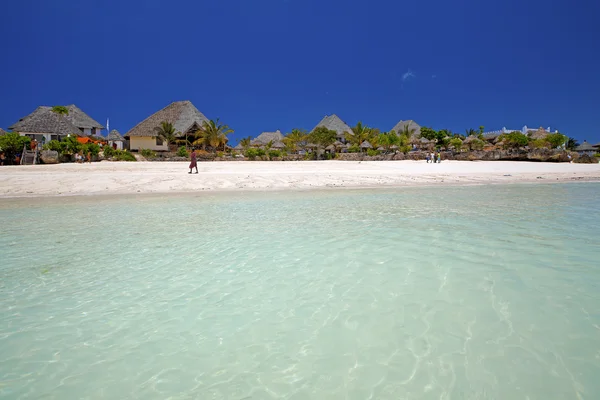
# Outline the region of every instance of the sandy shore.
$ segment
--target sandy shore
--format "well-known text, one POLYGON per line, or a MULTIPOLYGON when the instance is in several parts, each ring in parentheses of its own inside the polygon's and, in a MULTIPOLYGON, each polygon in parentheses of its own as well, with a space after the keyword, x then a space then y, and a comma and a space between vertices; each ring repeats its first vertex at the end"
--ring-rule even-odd
POLYGON ((533 182, 543 182, 600 181, 600 164, 570 164, 514 162, 474 162, 446 161, 439 164, 428 164, 423 161, 346 162, 336 161, 296 162, 240 162, 215 162, 199 163, 199 174, 188 175, 187 163, 165 162, 148 162, 126 163, 105 162, 89 164, 70 164, 0 167, 0 198, 21 197, 146 193, 258 190, 270 190, 332 188, 393 187, 440 184, 487 184, 533 182))

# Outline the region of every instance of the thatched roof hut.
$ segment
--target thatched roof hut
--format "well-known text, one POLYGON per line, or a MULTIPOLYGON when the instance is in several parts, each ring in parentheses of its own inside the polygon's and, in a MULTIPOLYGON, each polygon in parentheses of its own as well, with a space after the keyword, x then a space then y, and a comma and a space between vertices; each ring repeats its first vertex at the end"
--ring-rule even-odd
POLYGON ((475 141, 481 140, 476 136, 474 135, 471 135, 469 136, 463 140, 463 144, 469 144, 475 141))
POLYGON ((373 147, 369 142, 365 140, 365 141, 362 142, 360 146, 361 149, 372 149, 373 147))
POLYGON ((124 142, 125 140, 123 136, 115 129, 114 129, 112 130, 111 130, 107 137, 107 141, 112 142, 124 142))
POLYGON ((172 103, 148 117, 134 127, 123 136, 127 137, 155 137, 156 133, 155 129, 159 127, 162 122, 168 122, 172 124, 176 132, 180 135, 192 134, 199 130, 204 123, 209 121, 205 115, 198 110, 190 101, 177 101, 172 103))
POLYGON ((233 146, 233 150, 239 151, 243 151, 244 149, 242 145, 240 144, 242 143, 238 143, 234 148, 233 146))
POLYGON ((338 140, 345 141, 345 136, 346 132, 350 134, 354 134, 351 128, 335 114, 324 117, 315 127, 311 132, 317 128, 322 126, 328 128, 326 129, 332 130, 336 132, 336 136, 338 140))
POLYGON ((104 130, 104 127, 86 114, 75 105, 70 105, 66 107, 70 113, 61 117, 52 111, 52 107, 44 106, 40 106, 30 114, 21 119, 8 128, 13 131, 22 133, 51 134, 65 135, 74 134, 80 136, 88 136, 92 129, 104 130), (86 128, 89 131, 85 132, 86 128))
POLYGON ((274 132, 264 132, 251 141, 251 145, 258 147, 264 146, 271 141, 274 144, 278 142, 282 142, 285 136, 278 130, 274 132))
POLYGON ((421 126, 416 123, 415 121, 411 120, 405 120, 407 121, 400 120, 392 129, 397 133, 395 134, 399 134, 404 131, 405 127, 407 127, 407 125, 410 130, 413 130, 413 135, 412 133, 411 137, 416 137, 418 138, 421 132, 421 126))
POLYGON ((330 151, 335 151, 336 149, 336 147, 332 144, 328 146, 325 149, 325 150, 330 151))
POLYGON ((575 151, 580 152, 592 152, 596 151, 597 148, 593 145, 584 140, 584 142, 575 149, 575 151))
POLYGON ((392 145, 390 148, 390 149, 395 150, 399 149, 400 148, 396 145, 392 145))
POLYGON ((493 142, 497 140, 501 134, 502 133, 496 132, 492 132, 488 133, 484 133, 483 136, 485 141, 489 142, 493 142))
POLYGON ((284 143, 281 141, 276 141, 272 144, 271 148, 276 149, 284 149, 286 147, 284 143))

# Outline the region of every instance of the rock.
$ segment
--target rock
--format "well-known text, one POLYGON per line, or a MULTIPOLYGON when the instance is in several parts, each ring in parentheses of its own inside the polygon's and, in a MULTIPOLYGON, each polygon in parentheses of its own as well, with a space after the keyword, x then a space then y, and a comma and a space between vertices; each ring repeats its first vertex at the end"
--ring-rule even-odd
POLYGON ((59 162, 59 155, 57 151, 47 150, 45 150, 41 152, 40 157, 41 161, 45 164, 58 164, 59 162))
POLYGON ((595 164, 599 162, 597 158, 595 156, 591 156, 587 154, 582 154, 584 155, 580 155, 574 162, 576 163, 595 164))

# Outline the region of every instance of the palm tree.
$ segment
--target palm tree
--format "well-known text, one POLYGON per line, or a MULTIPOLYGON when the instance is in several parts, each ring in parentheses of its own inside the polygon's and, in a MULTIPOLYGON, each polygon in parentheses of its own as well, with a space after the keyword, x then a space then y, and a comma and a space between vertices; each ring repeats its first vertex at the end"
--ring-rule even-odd
POLYGON ((240 144, 244 150, 246 150, 250 147, 251 143, 251 139, 252 140, 250 136, 247 137, 240 140, 240 144))
POLYGON ((471 136, 475 136, 479 133, 476 130, 471 128, 472 129, 466 129, 465 132, 465 136, 467 137, 471 136))
POLYGON ((52 112, 58 115, 58 121, 56 129, 56 134, 58 139, 59 137, 59 132, 60 126, 64 117, 64 116, 69 114, 69 111, 67 107, 63 106, 53 106, 51 109, 52 112))
POLYGON ((194 145, 201 145, 205 151, 207 145, 215 150, 222 146, 224 151, 228 140, 227 135, 233 133, 234 131, 224 124, 220 124, 219 119, 215 120, 205 121, 202 126, 196 134, 197 139, 194 143, 194 145))
POLYGON ((363 123, 359 121, 356 126, 352 128, 352 132, 345 132, 345 137, 348 142, 352 145, 360 146, 364 141, 372 141, 377 133, 378 135, 378 130, 374 129, 362 124, 363 123))
POLYGON ((293 129, 291 133, 288 134, 284 137, 283 142, 287 148, 291 153, 295 153, 299 147, 304 148, 307 137, 307 133, 305 131, 298 129, 293 129))
POLYGON ((155 133, 156 131, 157 136, 161 138, 167 142, 167 146, 169 149, 170 144, 176 141, 178 136, 176 131, 172 123, 166 121, 162 121, 160 126, 155 128, 155 133))

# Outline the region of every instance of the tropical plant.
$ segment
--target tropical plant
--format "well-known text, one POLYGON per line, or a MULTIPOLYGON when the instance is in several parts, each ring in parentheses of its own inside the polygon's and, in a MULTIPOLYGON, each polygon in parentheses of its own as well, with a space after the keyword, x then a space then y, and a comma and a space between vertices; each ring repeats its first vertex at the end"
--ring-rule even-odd
POLYGON ((243 149, 246 150, 250 147, 252 138, 250 137, 252 136, 248 136, 248 137, 241 139, 240 142, 239 142, 243 149))
POLYGON ((57 137, 58 137, 60 129, 60 126, 64 117, 64 116, 69 114, 69 111, 67 107, 63 106, 54 106, 50 109, 53 113, 58 115, 58 122, 56 127, 56 131, 57 137))
POLYGON ((28 136, 22 136, 15 132, 10 132, 0 136, 0 152, 4 152, 5 156, 9 163, 11 163, 17 154, 23 151, 24 147, 29 147, 31 140, 28 136))
POLYGON ((88 143, 82 146, 82 150, 84 154, 90 153, 92 156, 96 156, 98 155, 100 151, 100 147, 98 144, 94 143, 88 143))
POLYGON ((172 123, 166 121, 160 122, 160 126, 156 127, 154 130, 157 136, 162 139, 167 143, 168 149, 170 145, 176 141, 179 134, 175 129, 172 123))
POLYGON ((335 142, 337 135, 336 131, 330 130, 325 127, 321 126, 314 129, 308 136, 309 142, 317 146, 318 152, 335 142))
POLYGON ((189 154, 185 146, 182 146, 178 148, 177 153, 176 153, 178 157, 186 157, 186 159, 189 155, 189 154))
POLYGON ((359 121, 356 126, 352 128, 352 132, 345 132, 344 136, 347 142, 353 145, 359 145, 365 141, 371 141, 374 135, 374 129, 362 124, 363 123, 359 121))
POLYGON ((62 148, 62 154, 65 155, 71 155, 79 152, 83 150, 83 145, 78 141, 76 136, 74 135, 69 135, 61 141, 63 147, 62 148))
POLYGON ((258 149, 254 148, 248 148, 245 153, 246 157, 250 159, 251 160, 255 160, 258 155, 258 149))
POLYGON ((462 148, 463 144, 462 140, 460 138, 456 137, 455 137, 451 139, 450 140, 448 144, 451 147, 456 151, 460 152, 462 148))
POLYGON ((437 131, 436 131, 429 127, 423 126, 425 127, 421 127, 421 137, 431 141, 432 140, 437 140, 437 131))
POLYGON ((347 152, 350 153, 356 153, 361 152, 360 146, 355 144, 354 144, 349 147, 348 146, 347 152))
POLYGON ((566 146, 567 150, 574 151, 579 145, 578 140, 572 137, 569 137, 567 141, 566 146))
POLYGON ((477 136, 478 134, 478 132, 474 129, 470 128, 472 129, 466 129, 465 132, 465 137, 473 136, 477 136))
POLYGON ((145 158, 155 158, 156 156, 156 152, 150 149, 140 149, 140 151, 141 155, 145 158))
POLYGON ((480 126, 479 129, 479 135, 483 135, 484 131, 484 126, 480 126))
POLYGON ((557 132, 557 133, 548 134, 546 138, 546 140, 552 149, 553 148, 557 148, 562 146, 566 144, 568 139, 566 136, 557 132))
POLYGON ((233 133, 234 131, 224 124, 220 124, 219 119, 215 120, 205 121, 199 130, 196 134, 196 139, 193 144, 202 146, 204 151, 208 145, 215 151, 221 147, 224 151, 228 141, 227 135, 233 133))
POLYGON ((374 156, 379 155, 379 151, 375 149, 367 149, 367 155, 370 156, 374 156))
POLYGON ((270 159, 274 158, 278 158, 281 157, 281 152, 278 150, 272 149, 274 150, 269 150, 267 153, 270 159))
POLYGON ((306 145, 307 137, 308 136, 306 132, 302 130, 298 129, 293 129, 291 133, 288 134, 284 137, 283 141, 288 151, 294 153, 300 148, 304 149, 306 145))
POLYGON ((526 146, 529 142, 529 137, 518 131, 514 131, 507 134, 500 135, 500 139, 504 144, 504 148, 518 148, 526 146))

